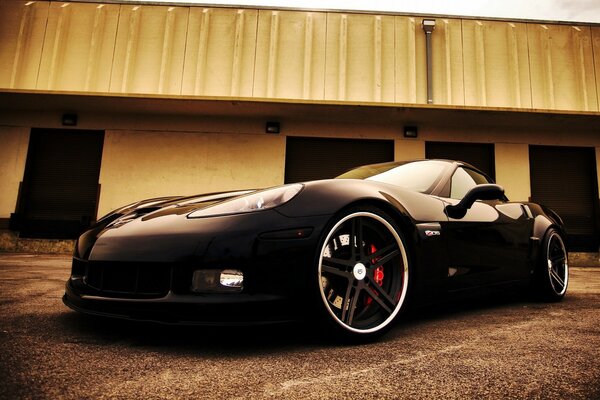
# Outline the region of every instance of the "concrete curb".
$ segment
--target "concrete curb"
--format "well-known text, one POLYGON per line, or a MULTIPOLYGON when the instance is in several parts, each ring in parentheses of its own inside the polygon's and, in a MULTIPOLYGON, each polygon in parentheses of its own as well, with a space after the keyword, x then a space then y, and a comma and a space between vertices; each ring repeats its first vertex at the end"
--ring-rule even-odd
POLYGON ((600 267, 600 253, 596 253, 590 252, 591 253, 581 252, 569 252, 569 265, 573 267, 600 267))
POLYGON ((0 231, 0 252, 15 253, 48 254, 72 254, 75 242, 75 240, 45 239, 29 239, 19 238, 15 232, 9 231, 0 231))

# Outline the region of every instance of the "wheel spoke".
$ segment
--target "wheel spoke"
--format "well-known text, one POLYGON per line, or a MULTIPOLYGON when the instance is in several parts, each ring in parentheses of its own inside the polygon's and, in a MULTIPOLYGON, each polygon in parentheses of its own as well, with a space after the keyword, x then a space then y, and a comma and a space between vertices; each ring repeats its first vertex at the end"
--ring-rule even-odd
POLYGON ((344 296, 341 308, 342 312, 341 317, 342 322, 346 322, 348 310, 349 310, 348 304, 350 301, 351 294, 353 287, 352 282, 349 282, 347 286, 346 292, 344 296))
POLYGON ((550 274, 553 279, 560 285, 561 289, 565 286, 563 285, 565 285, 563 280, 552 267, 550 270, 550 274))
POLYGON ((379 259, 375 264, 370 267, 373 269, 375 269, 383 265, 389 261, 400 255, 400 251, 396 247, 396 249, 388 253, 379 259))
POLYGON ((560 263, 562 263, 561 264, 565 262, 566 258, 564 255, 561 255, 554 258, 550 258, 550 260, 553 264, 560 263))
POLYGON ((322 264, 322 273, 326 273, 338 276, 345 278, 349 280, 353 279, 353 277, 352 272, 350 272, 334 267, 322 264))
POLYGON ((392 313, 395 306, 395 302, 382 290, 380 292, 380 296, 371 288, 367 286, 365 289, 372 299, 378 303, 388 314, 392 313), (384 298, 389 304, 389 305, 384 302, 384 298))
POLYGON ((383 256, 391 250, 397 247, 398 246, 394 243, 391 244, 380 249, 373 253, 368 255, 368 257, 372 259, 379 258, 383 256))
POLYGON ((359 291, 358 289, 354 291, 354 295, 352 298, 351 303, 348 308, 347 319, 341 319, 350 326, 352 326, 354 318, 354 315, 357 307, 357 303, 359 298, 360 290, 359 291))
POLYGON ((342 270, 347 270, 348 267, 353 267, 355 264, 355 262, 348 260, 337 258, 329 258, 324 257, 322 260, 323 265, 327 265, 333 268, 336 268, 342 270))

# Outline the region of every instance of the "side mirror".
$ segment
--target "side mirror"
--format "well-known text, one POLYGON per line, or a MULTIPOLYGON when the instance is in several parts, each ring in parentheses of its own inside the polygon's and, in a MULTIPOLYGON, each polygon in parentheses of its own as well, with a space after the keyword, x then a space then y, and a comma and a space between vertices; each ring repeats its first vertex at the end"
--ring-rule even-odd
POLYGON ((459 203, 455 205, 448 205, 445 209, 447 215, 451 218, 456 219, 460 219, 464 217, 469 209, 470 209, 476 200, 501 200, 505 199, 503 186, 494 184, 481 184, 474 187, 461 199, 459 203))

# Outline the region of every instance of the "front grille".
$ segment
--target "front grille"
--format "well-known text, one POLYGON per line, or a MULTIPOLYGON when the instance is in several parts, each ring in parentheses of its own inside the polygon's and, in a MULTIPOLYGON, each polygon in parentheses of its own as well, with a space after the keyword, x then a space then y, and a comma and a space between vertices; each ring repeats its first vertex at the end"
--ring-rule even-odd
POLYGON ((86 285, 101 292, 106 295, 111 296, 154 297, 161 297, 167 294, 169 290, 171 282, 171 266, 164 264, 142 263, 102 262, 94 262, 92 261, 87 263, 86 273, 84 279, 86 285))

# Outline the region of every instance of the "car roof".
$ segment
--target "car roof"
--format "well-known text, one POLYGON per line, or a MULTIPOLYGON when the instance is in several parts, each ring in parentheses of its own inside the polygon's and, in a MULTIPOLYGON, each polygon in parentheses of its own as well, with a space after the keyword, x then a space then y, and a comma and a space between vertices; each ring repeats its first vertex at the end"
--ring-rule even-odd
POLYGON ((449 164, 453 164, 461 166, 465 166, 475 170, 480 171, 480 169, 466 162, 458 160, 443 159, 439 159, 435 158, 436 159, 416 159, 401 161, 395 161, 380 163, 361 165, 364 166, 398 166, 415 162, 430 161, 443 162, 449 164))

